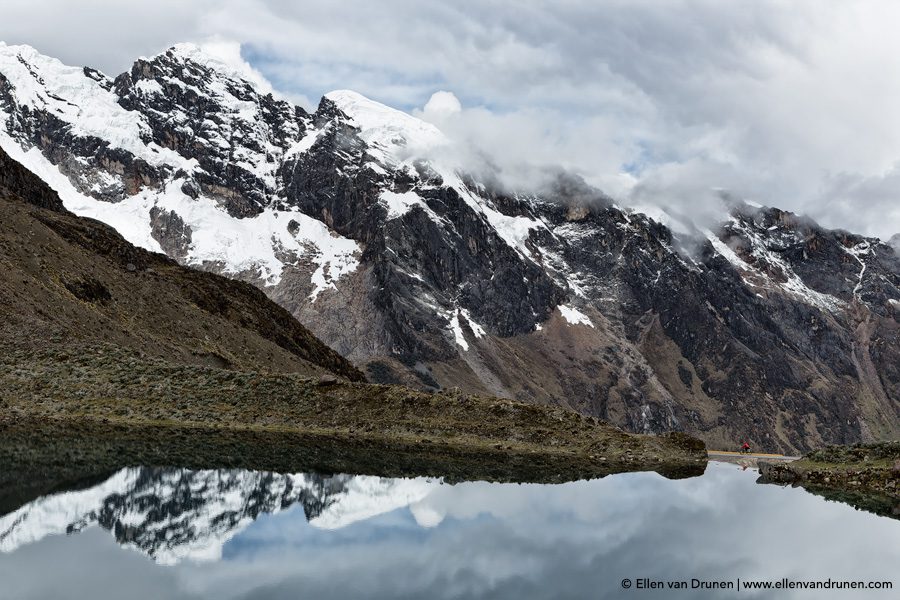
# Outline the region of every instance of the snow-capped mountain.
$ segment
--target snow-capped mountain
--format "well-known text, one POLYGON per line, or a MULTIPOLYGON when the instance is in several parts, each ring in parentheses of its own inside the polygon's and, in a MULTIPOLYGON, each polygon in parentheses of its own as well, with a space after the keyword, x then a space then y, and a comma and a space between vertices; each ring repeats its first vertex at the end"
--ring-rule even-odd
POLYGON ((458 168, 444 151, 452 142, 434 126, 349 91, 327 93, 313 114, 258 90, 241 72, 189 45, 178 45, 155 57, 138 60, 130 70, 112 79, 94 70, 68 67, 27 47, 0 46, 0 146, 56 188, 69 210, 108 222, 133 243, 168 254, 182 262, 254 282, 327 343, 366 370, 372 380, 426 387, 445 387, 566 405, 636 431, 687 430, 722 448, 744 437, 767 447, 788 450, 897 435, 900 430, 900 260, 891 245, 845 232, 825 230, 804 218, 772 208, 735 204, 730 220, 713 232, 623 209, 576 177, 561 173, 540 193, 511 190, 458 168))
POLYGON ((414 503, 425 497, 441 481, 428 479, 391 479, 368 476, 337 475, 329 477, 312 474, 282 474, 236 470, 193 470, 139 467, 122 469, 103 482, 89 488, 41 497, 0 518, 0 552, 8 553, 50 535, 73 534, 96 524, 111 532, 120 545, 142 552, 160 564, 172 565, 184 560, 208 561, 221 559, 224 545, 262 514, 281 512, 299 503, 310 525, 325 529, 337 529, 414 503))

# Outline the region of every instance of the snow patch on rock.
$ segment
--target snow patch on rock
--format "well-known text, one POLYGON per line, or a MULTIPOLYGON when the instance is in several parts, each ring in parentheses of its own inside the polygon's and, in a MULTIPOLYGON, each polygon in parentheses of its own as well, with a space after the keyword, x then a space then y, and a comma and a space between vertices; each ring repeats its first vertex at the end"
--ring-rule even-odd
POLYGON ((311 149, 326 130, 325 128, 320 130, 313 130, 307 131, 304 137, 289 148, 285 153, 284 158, 286 159, 303 154, 311 149))
POLYGON ((454 338, 455 342, 462 350, 467 352, 470 348, 465 336, 464 323, 469 327, 476 339, 480 339, 486 336, 486 331, 472 317, 469 311, 463 308, 458 308, 454 311, 448 313, 441 310, 435 306, 438 313, 448 320, 450 331, 454 338))
POLYGON ((439 216, 430 209, 422 198, 414 191, 409 191, 401 193, 386 190, 381 193, 380 200, 388 208, 388 219, 392 219, 401 217, 417 206, 426 212, 432 219, 436 221, 440 220, 439 216))
POLYGON ((464 309, 459 309, 457 313, 463 317, 467 322, 470 328, 477 339, 483 338, 486 334, 485 330, 477 323, 473 319, 470 314, 468 310, 464 309))
POLYGON ((464 350, 462 351, 469 351, 469 346, 465 338, 464 332, 461 321, 459 311, 458 311, 449 318, 450 325, 456 344, 464 350))
POLYGON ((861 268, 859 273, 857 282, 853 290, 853 295, 858 297, 863 284, 863 282, 867 267, 864 257, 870 255, 871 249, 870 244, 864 241, 851 248, 845 248, 845 251, 852 256, 860 264, 861 268))
POLYGON ((525 216, 513 216, 505 215, 497 210, 487 199, 482 197, 471 190, 460 177, 459 173, 447 165, 438 162, 431 164, 440 174, 445 184, 456 191, 472 210, 482 215, 500 237, 512 248, 525 258, 535 262, 535 258, 526 242, 530 236, 533 229, 548 228, 541 220, 525 216))
POLYGON ((722 241, 719 237, 709 230, 705 230, 704 233, 715 251, 722 256, 737 269, 741 271, 751 269, 750 265, 741 259, 732 248, 722 241))
POLYGON ((592 328, 595 326, 586 315, 574 307, 567 305, 560 305, 558 308, 563 318, 571 325, 585 325, 592 328))
MULTIPOLYGON (((749 237, 751 242, 749 252, 762 263, 767 264, 784 274, 786 281, 782 282, 773 280, 763 271, 745 261, 714 233, 709 230, 702 231, 718 254, 724 257, 743 274, 750 274, 762 281, 766 282, 767 287, 778 288, 807 304, 817 307, 824 310, 833 311, 841 309, 844 305, 842 301, 833 296, 819 292, 807 286, 782 257, 767 248, 766 241, 750 228, 744 227, 733 217, 731 221, 732 226, 737 227, 749 237)), ((760 286, 745 278, 746 282, 750 285, 756 287, 760 286)))

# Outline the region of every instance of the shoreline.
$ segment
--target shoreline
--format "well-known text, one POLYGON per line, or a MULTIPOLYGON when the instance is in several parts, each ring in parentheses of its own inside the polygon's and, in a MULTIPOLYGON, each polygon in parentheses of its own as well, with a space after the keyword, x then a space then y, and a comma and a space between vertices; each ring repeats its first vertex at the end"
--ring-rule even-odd
POLYGON ((788 462, 759 461, 760 483, 766 483, 802 487, 811 493, 833 500, 847 503, 869 512, 900 519, 900 441, 869 444, 858 444, 850 446, 831 446, 811 452, 796 461, 788 462))
MULTIPOLYGON (((127 439, 148 439, 161 435, 171 438, 181 450, 173 457, 183 461, 193 453, 207 457, 206 463, 217 463, 204 444, 181 441, 194 435, 215 445, 215 438, 258 439, 258 445, 281 444, 282 438, 298 444, 366 446, 431 457, 413 460, 416 464, 439 464, 442 456, 472 455, 471 470, 479 475, 479 461, 486 456, 493 465, 520 456, 546 464, 539 478, 547 479, 554 463, 566 465, 570 472, 598 473, 611 472, 609 465, 626 465, 628 470, 646 470, 655 466, 686 467, 707 463, 704 442, 679 432, 656 436, 627 433, 597 419, 559 407, 536 405, 505 399, 445 392, 427 393, 396 386, 350 382, 331 376, 312 378, 298 374, 227 370, 211 367, 177 365, 128 353, 117 347, 95 346, 75 355, 54 350, 0 354, 0 435, 49 429, 61 435, 82 431, 84 436, 106 439, 109 431, 120 430, 127 439)), ((249 442, 244 451, 252 456, 258 450, 249 442)), ((163 452, 155 460, 167 458, 163 452)))
POLYGON ((471 480, 524 483, 555 483, 598 478, 622 472, 655 471, 664 477, 676 479, 703 475, 706 460, 690 459, 649 461, 626 455, 614 461, 565 448, 505 447, 485 441, 464 443, 407 438, 388 439, 337 432, 216 427, 207 425, 129 424, 99 419, 0 419, 0 514, 4 514, 30 500, 52 492, 78 488, 82 483, 99 480, 122 468, 138 466, 173 467, 196 469, 241 469, 284 473, 359 474, 387 477, 439 477, 449 483, 471 480))

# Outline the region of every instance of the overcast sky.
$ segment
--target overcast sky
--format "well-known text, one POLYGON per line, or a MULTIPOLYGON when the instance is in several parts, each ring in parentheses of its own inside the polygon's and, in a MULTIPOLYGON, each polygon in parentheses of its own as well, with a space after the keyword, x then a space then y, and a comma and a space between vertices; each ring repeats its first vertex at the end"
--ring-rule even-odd
POLYGON ((8 43, 27 43, 70 64, 90 64, 113 75, 126 69, 137 56, 155 54, 174 42, 214 43, 243 57, 281 93, 312 106, 327 90, 347 88, 439 123, 446 131, 489 153, 509 174, 524 165, 559 164, 578 172, 626 204, 656 203, 684 210, 707 209, 719 188, 757 202, 805 212, 829 225, 887 237, 900 231, 900 39, 900 3, 859 1, 725 2, 718 0, 560 0, 542 3, 519 0, 464 2, 389 1, 157 0, 152 2, 99 0, 3 0, 0 38, 8 43), (424 110, 433 93, 443 93, 424 110))

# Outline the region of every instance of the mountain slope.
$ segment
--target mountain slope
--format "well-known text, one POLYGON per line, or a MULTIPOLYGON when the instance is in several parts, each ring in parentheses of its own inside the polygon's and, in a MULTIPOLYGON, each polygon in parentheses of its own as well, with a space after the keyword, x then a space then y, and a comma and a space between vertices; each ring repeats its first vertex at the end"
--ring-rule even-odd
POLYGON ((735 204, 730 220, 710 232, 662 215, 659 220, 615 206, 608 196, 561 172, 539 192, 505 189, 488 176, 468 174, 450 159, 449 140, 433 126, 348 91, 330 92, 312 114, 258 91, 233 68, 188 45, 178 45, 157 56, 138 60, 128 72, 111 79, 93 70, 69 68, 26 47, 0 47, 0 144, 53 186, 71 211, 110 223, 133 243, 169 254, 180 262, 254 283, 374 380, 432 388, 449 387, 571 407, 635 431, 686 430, 724 448, 745 437, 760 447, 785 450, 897 436, 900 431, 900 263, 894 248, 877 240, 821 228, 806 219, 775 209, 735 204))

